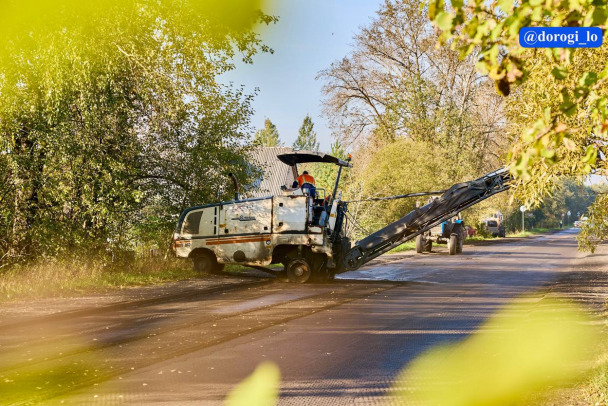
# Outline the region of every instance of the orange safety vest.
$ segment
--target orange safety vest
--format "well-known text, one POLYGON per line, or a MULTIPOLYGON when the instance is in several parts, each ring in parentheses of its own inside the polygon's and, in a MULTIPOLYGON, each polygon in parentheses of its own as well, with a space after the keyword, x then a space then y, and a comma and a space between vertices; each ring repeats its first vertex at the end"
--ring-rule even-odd
POLYGON ((307 174, 303 174, 299 176, 298 176, 297 180, 300 187, 305 183, 308 183, 314 186, 315 186, 315 181, 313 177, 311 175, 307 174))

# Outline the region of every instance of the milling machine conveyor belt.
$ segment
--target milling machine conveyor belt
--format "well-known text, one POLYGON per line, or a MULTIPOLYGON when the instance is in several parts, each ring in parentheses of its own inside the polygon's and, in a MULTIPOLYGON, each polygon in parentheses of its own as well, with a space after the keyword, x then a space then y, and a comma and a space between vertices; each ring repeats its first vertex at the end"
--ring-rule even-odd
POLYGON ((364 238, 357 242, 344 256, 345 269, 354 270, 380 255, 405 242, 425 232, 438 224, 451 218, 461 211, 490 197, 495 194, 505 191, 510 187, 509 182, 512 178, 506 167, 475 180, 454 185, 441 196, 428 204, 412 211, 400 219, 364 238))

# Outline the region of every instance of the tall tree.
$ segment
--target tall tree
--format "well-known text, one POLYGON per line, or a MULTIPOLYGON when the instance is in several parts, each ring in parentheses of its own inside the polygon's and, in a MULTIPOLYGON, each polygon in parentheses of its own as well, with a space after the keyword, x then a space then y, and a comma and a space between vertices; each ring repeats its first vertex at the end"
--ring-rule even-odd
MULTIPOLYGON (((326 195, 332 193, 338 169, 335 165, 321 164, 314 164, 312 168, 317 187, 325 189, 326 195)), ((347 155, 338 140, 331 144, 331 148, 329 154, 343 160, 347 159, 347 155)), ((343 170, 342 175, 341 184, 346 184, 349 174, 349 170, 343 170)))
MULTIPOLYGON (((520 27, 533 26, 605 27, 608 22, 608 13, 604 1, 588 1, 540 2, 533 0, 486 2, 475 3, 475 7, 447 7, 443 0, 428 1, 429 18, 442 33, 440 39, 445 48, 455 49, 465 58, 479 51, 478 71, 493 79, 500 94, 509 97, 513 95, 528 103, 525 112, 518 112, 516 122, 521 124, 516 133, 517 139, 510 152, 510 171, 518 178, 514 186, 518 197, 532 205, 538 205, 564 177, 575 177, 581 182, 589 173, 608 178, 608 65, 605 48, 593 49, 562 48, 526 49, 519 44, 520 27)), ((598 241, 608 239, 608 212, 605 208, 608 202, 607 196, 599 196, 590 210, 591 216, 588 226, 581 235, 591 238, 580 246, 591 250, 598 241)))
POLYGON ((444 49, 440 51, 435 48, 437 36, 417 0, 386 0, 379 9, 375 18, 355 36, 353 52, 318 74, 324 82, 325 110, 332 128, 346 147, 364 144, 370 137, 380 146, 402 137, 431 142, 441 148, 459 150, 458 154, 446 158, 453 161, 465 156, 466 149, 471 150, 467 160, 474 159, 485 169, 495 168, 500 163, 488 153, 494 151, 497 157, 503 148, 501 102, 484 76, 475 72, 475 56, 460 60, 458 53, 444 49))
MULTIPOLYGON (((508 141, 504 135, 503 99, 495 93, 492 81, 475 71, 475 55, 461 60, 459 54, 448 49, 436 50, 435 45, 438 38, 426 15, 427 9, 421 8, 418 0, 385 0, 373 20, 356 34, 352 52, 320 73, 318 77, 324 81, 324 112, 337 139, 353 153, 353 175, 346 192, 354 200, 380 194, 394 194, 396 184, 402 191, 412 191, 423 185, 445 185, 446 178, 452 183, 473 178, 504 165, 502 159, 508 147, 508 141), (407 154, 408 148, 425 155, 407 154), (382 176, 370 176, 381 168, 383 172, 382 176), (385 168, 384 162, 392 162, 392 169, 385 168), (422 170, 430 161, 432 170, 422 170), (407 176, 406 173, 419 174, 423 177, 407 176)), ((382 207, 384 220, 402 215, 402 207, 396 204, 387 204, 382 207)))
POLYGON ((254 142, 255 144, 266 147, 277 147, 282 146, 282 142, 280 140, 278 131, 276 127, 269 118, 266 118, 264 124, 264 128, 259 130, 255 133, 254 142))
POLYGON ((298 136, 293 145, 293 148, 299 150, 304 150, 319 151, 319 144, 317 141, 317 135, 313 128, 314 128, 314 124, 311 118, 307 113, 299 130, 298 136))
POLYGON ((491 81, 476 72, 474 55, 461 61, 455 51, 434 49, 437 37, 417 0, 386 0, 377 13, 376 18, 356 35, 354 49, 348 56, 336 62, 318 75, 324 81, 325 111, 334 132, 346 147, 366 145, 369 139, 378 149, 402 137, 431 143, 445 152, 446 165, 443 170, 455 169, 454 180, 465 174, 460 168, 469 167, 472 177, 501 165, 500 158, 507 146, 503 133, 502 99, 494 93, 491 81))

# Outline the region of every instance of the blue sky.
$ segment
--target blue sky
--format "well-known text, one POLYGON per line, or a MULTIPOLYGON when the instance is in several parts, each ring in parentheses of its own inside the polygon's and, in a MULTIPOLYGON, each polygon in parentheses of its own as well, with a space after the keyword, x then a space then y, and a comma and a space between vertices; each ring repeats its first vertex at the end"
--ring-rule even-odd
POLYGON ((238 62, 237 69, 224 75, 221 80, 244 86, 251 93, 256 87, 260 89, 254 101, 255 114, 251 124, 256 128, 262 128, 266 117, 270 118, 277 127, 282 141, 287 145, 291 145, 295 139, 302 121, 307 113, 311 115, 322 150, 329 151, 332 140, 331 131, 321 113, 323 96, 321 92, 322 82, 315 79, 319 71, 329 67, 331 63, 348 55, 359 27, 368 24, 383 0, 274 0, 268 2, 268 13, 279 17, 278 23, 262 30, 262 39, 276 51, 272 54, 258 55, 251 66, 238 62))

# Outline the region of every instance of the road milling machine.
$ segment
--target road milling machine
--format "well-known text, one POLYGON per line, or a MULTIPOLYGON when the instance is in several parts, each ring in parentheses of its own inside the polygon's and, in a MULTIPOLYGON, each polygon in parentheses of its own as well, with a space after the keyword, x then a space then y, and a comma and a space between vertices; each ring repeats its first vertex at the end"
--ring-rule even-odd
MULTIPOLYGON (((257 198, 240 199, 235 177, 236 196, 234 200, 188 208, 181 213, 174 236, 172 247, 176 257, 192 259, 195 270, 205 272, 220 272, 226 264, 237 264, 275 273, 268 265, 281 263, 289 281, 299 283, 330 280, 337 274, 357 269, 369 261, 407 241, 429 232, 434 227, 455 217, 463 210, 509 188, 510 174, 506 168, 491 173, 472 181, 456 184, 424 206, 417 208, 398 220, 352 244, 344 232, 347 220, 348 202, 342 200, 339 184, 343 169, 351 167, 350 158, 343 160, 323 153, 307 151, 296 151, 277 156, 279 160, 297 170, 299 164, 322 163, 339 166, 332 193, 317 188, 311 196, 310 189, 284 187, 280 195, 257 198)), ((465 234, 454 232, 456 239, 465 234)))

